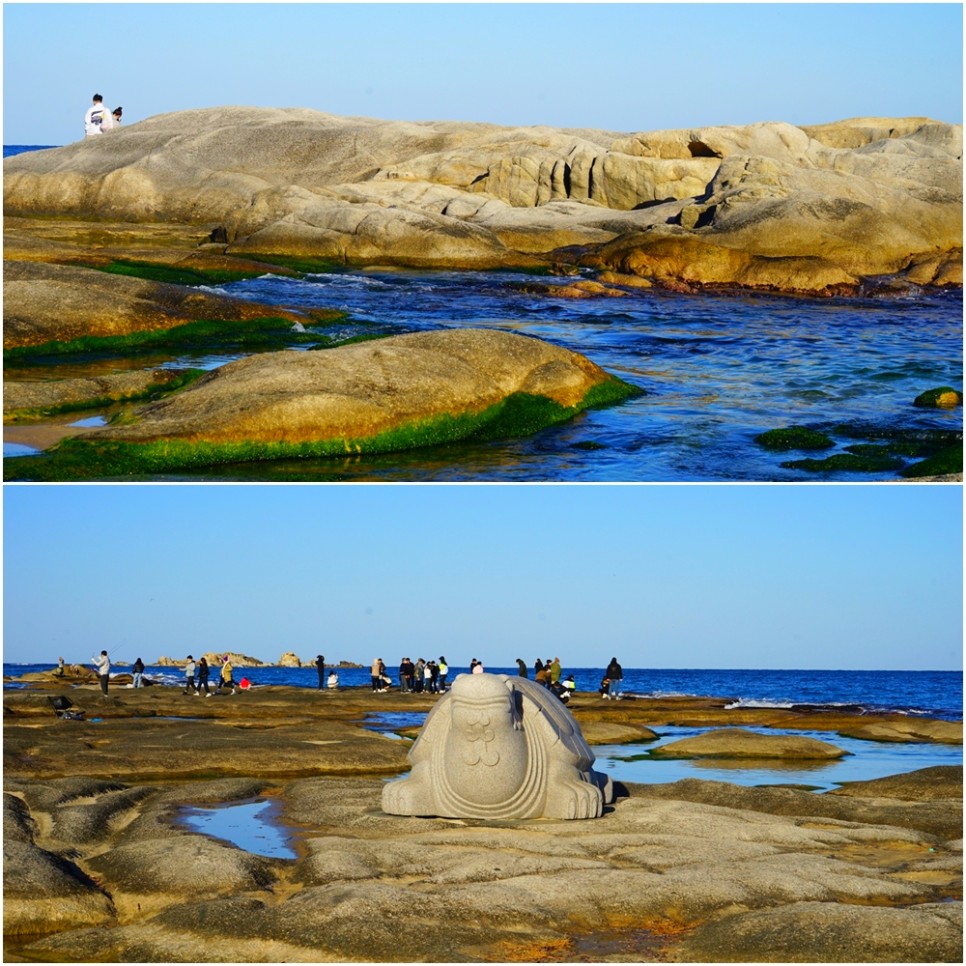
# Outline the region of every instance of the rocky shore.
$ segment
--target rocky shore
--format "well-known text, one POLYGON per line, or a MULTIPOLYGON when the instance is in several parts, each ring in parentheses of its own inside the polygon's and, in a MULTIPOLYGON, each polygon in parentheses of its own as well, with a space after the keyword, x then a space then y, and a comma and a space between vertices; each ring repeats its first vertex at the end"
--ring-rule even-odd
MULTIPOLYGON (((93 683, 67 689, 50 677, 4 695, 4 961, 313 962, 342 961, 680 961, 962 961, 962 768, 936 768, 843 787, 826 795, 788 786, 750 787, 691 779, 664 785, 625 785, 601 818, 587 821, 494 822, 393 817, 380 811, 382 782, 407 770, 407 743, 364 728, 368 712, 429 710, 434 697, 351 689, 334 693, 277 686, 208 699, 186 696, 176 687, 112 688, 105 699, 93 683), (269 799, 294 838, 296 858, 264 858, 196 832, 177 820, 182 808, 269 799), (82 721, 57 719, 47 698, 64 693, 86 714, 82 721)), ((635 699, 617 703, 581 695, 571 706, 589 744, 645 741, 667 723, 727 727, 737 745, 677 749, 679 754, 814 754, 812 739, 785 739, 782 748, 742 746, 740 725, 823 731, 832 749, 838 733, 962 744, 962 723, 726 706, 727 699, 635 699)))
POLYGON ((301 109, 236 108, 194 110, 156 116, 102 138, 8 159, 4 164, 4 215, 106 222, 199 226, 219 256, 307 256, 358 265, 384 264, 442 268, 546 267, 582 264, 675 288, 732 287, 815 294, 855 293, 868 285, 962 285, 962 127, 926 118, 862 118, 803 128, 784 123, 632 133, 500 126, 454 122, 397 122, 345 117, 301 109))
MULTIPOLYGON (((455 329, 443 341, 342 345, 385 333, 338 336, 339 311, 298 311, 216 295, 204 285, 274 273, 294 275, 337 268, 521 269, 538 274, 595 276, 526 288, 552 299, 618 298, 644 286, 676 291, 772 292, 813 296, 890 295, 962 286, 962 127, 926 118, 863 118, 804 128, 781 123, 636 133, 348 118, 302 109, 212 108, 153 117, 100 138, 4 160, 4 415, 7 441, 46 451, 43 459, 5 469, 9 479, 127 478, 256 460, 389 452, 470 439, 527 435, 634 392, 618 380, 573 353, 565 360, 543 341, 488 337, 455 329), (214 375, 152 364, 151 348, 164 353, 251 354, 214 375), (78 431, 66 413, 111 406, 111 426, 78 431), (60 360, 121 360, 84 376, 61 377, 60 360), (488 394, 465 378, 467 367, 485 379, 488 394)), ((958 463, 943 459, 929 474, 959 478, 958 463)), ((957 387, 941 387, 955 407, 957 387)))

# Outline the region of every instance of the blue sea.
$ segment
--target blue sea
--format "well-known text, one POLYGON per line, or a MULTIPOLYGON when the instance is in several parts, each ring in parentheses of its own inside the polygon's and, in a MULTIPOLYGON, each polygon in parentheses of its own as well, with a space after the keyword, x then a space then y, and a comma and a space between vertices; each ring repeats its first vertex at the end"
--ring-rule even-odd
MULTIPOLYGON (((645 697, 690 696, 724 698, 730 706, 812 709, 839 708, 861 713, 889 713, 954 720, 963 720, 963 677, 961 672, 939 671, 637 669, 624 668, 623 690, 626 695, 645 697)), ((290 668, 271 666, 240 669, 236 664, 236 673, 246 675, 253 684, 316 688, 318 679, 315 667, 290 668)), ((597 692, 605 668, 564 668, 563 675, 574 674, 578 692, 597 692)), ((369 666, 338 669, 341 687, 370 687, 369 666)), ((146 676, 160 684, 181 685, 182 676, 179 667, 147 667, 146 676)), ((54 669, 54 664, 4 664, 5 689, 22 686, 6 679, 29 672, 54 669)), ((516 675, 517 667, 486 667, 487 672, 516 675)), ((449 681, 470 668, 450 665, 449 681)), ((113 673, 129 673, 129 668, 114 663, 113 673)), ((395 686, 398 682, 397 669, 387 666, 395 686)))
MULTIPOLYGON (((963 427, 962 408, 947 410, 913 406, 920 393, 941 386, 963 387, 963 293, 909 289, 901 297, 805 298, 750 293, 685 295, 657 290, 632 291, 619 298, 565 300, 540 289, 564 282, 512 272, 405 271, 371 267, 315 273, 294 279, 273 274, 208 288, 214 292, 303 311, 338 309, 347 316, 324 330, 332 339, 464 327, 491 328, 535 337, 581 353, 642 392, 619 405, 597 408, 526 438, 461 443, 385 455, 275 461, 212 467, 144 479, 203 481, 402 481, 585 482, 854 481, 895 480, 900 469, 917 458, 882 454, 882 443, 899 430, 916 442, 931 434, 955 442, 963 427), (886 461, 875 469, 859 471, 836 461, 816 469, 793 464, 816 453, 768 451, 756 441, 765 430, 804 425, 823 432, 835 443, 820 458, 873 452, 886 461)), ((36 366, 9 371, 8 378, 93 377, 111 371, 154 367, 214 369, 240 356, 172 351, 145 358, 60 361, 54 370, 36 366)), ((22 446, 4 451, 9 460, 37 454, 22 446)), ((31 149, 7 145, 5 155, 31 149)))

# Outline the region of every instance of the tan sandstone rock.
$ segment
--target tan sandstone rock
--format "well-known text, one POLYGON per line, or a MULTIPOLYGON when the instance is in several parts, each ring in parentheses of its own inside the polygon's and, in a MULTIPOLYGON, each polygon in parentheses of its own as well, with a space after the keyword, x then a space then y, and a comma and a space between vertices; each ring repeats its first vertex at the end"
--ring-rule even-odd
POLYGON ((99 430, 96 438, 129 442, 181 439, 193 443, 281 442, 294 444, 323 440, 344 441, 346 445, 438 417, 477 416, 516 394, 538 395, 565 407, 580 406, 593 387, 614 381, 603 370, 576 353, 530 338, 493 330, 460 329, 411 334, 315 352, 277 352, 254 356, 224 365, 179 394, 139 409, 136 421, 99 430))
POLYGON ((796 735, 765 735, 739 728, 712 730, 701 735, 672 742, 650 751, 652 758, 709 758, 754 759, 768 758, 829 760, 846 756, 846 752, 827 742, 796 735))
POLYGON ((917 285, 962 285, 962 127, 924 118, 864 118, 805 128, 779 122, 638 133, 499 126, 456 122, 395 122, 342 117, 301 109, 212 108, 153 117, 103 138, 5 160, 5 213, 14 216, 41 213, 89 219, 187 223, 222 228, 229 253, 302 254, 354 263, 477 268, 548 265, 582 250, 588 265, 639 275, 673 288, 727 286, 827 294, 858 291, 866 277, 894 273, 917 285), (654 251, 651 232, 664 251, 654 251))

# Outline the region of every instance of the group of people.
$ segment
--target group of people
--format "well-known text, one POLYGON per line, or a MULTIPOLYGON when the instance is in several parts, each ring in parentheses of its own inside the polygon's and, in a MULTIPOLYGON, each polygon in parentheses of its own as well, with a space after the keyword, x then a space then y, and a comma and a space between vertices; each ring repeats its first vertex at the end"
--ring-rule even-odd
POLYGON ((84 119, 84 128, 86 137, 96 136, 121 126, 123 109, 118 107, 111 111, 104 105, 102 96, 94 93, 91 107, 87 109, 84 119))
MULTIPOLYGON (((577 691, 573 673, 562 679, 562 667, 558 656, 545 661, 538 659, 534 662, 534 681, 552 692, 565 703, 569 702, 570 698, 577 691)), ((521 658, 517 658, 518 676, 529 678, 527 665, 521 658)))
MULTIPOLYGON (((405 657, 401 660, 398 671, 399 686, 402 693, 431 693, 436 694, 446 692, 446 681, 449 670, 448 664, 444 656, 440 656, 438 661, 431 659, 427 661, 421 657, 414 664, 410 657, 405 657)), ((383 683, 388 682, 383 664, 383 683)))
MULTIPOLYGON (((213 693, 209 687, 210 668, 205 657, 201 657, 197 663, 189 653, 184 667, 185 683, 185 689, 183 693, 198 696, 203 692, 210 697, 213 693)), ((219 680, 215 690, 219 691, 230 688, 233 695, 237 689, 246 690, 251 686, 249 681, 244 676, 238 684, 233 680, 233 670, 229 654, 225 655, 221 664, 219 680)))
POLYGON ((326 678, 325 659, 323 655, 318 655, 315 662, 318 673, 318 691, 326 688, 333 690, 338 689, 339 683, 338 674, 334 669, 330 671, 326 678))

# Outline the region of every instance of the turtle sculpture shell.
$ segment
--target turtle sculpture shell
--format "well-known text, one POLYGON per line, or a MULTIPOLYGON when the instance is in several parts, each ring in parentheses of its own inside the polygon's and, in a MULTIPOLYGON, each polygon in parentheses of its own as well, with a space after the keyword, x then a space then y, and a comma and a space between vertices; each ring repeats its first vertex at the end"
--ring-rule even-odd
POLYGON ((381 808, 389 814, 484 819, 591 818, 600 816, 614 796, 609 778, 591 770, 595 759, 571 713, 555 695, 534 682, 522 678, 488 674, 465 674, 457 676, 450 691, 433 707, 409 755, 413 767, 409 775, 384 786, 381 808))

